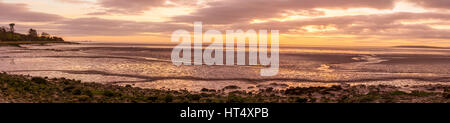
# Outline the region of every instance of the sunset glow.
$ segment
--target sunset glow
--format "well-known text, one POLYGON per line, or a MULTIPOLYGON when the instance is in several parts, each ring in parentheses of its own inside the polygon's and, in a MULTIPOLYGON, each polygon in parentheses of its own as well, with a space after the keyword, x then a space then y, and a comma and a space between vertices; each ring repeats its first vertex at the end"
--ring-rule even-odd
POLYGON ((5 27, 10 23, 17 23, 16 30, 24 33, 30 28, 39 28, 39 32, 44 31, 63 37, 67 40, 80 41, 103 41, 126 42, 169 42, 171 33, 178 29, 185 29, 192 30, 192 22, 201 20, 206 27, 213 27, 220 30, 235 29, 273 29, 280 30, 281 36, 281 44, 318 45, 409 45, 425 43, 435 46, 450 46, 450 43, 446 43, 450 37, 450 2, 442 0, 350 0, 344 1, 322 0, 250 0, 245 3, 240 3, 236 0, 0 0, 0 7, 1 11, 0 24, 5 27), (15 12, 9 12, 8 9, 15 9, 15 12))

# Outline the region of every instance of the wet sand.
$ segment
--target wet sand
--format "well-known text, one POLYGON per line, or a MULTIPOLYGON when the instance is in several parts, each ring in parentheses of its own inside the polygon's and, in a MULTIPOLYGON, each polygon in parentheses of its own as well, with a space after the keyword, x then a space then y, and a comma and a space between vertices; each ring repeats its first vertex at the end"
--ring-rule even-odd
POLYGON ((345 83, 353 85, 384 84, 396 86, 438 84, 448 84, 450 77, 450 53, 450 49, 434 48, 410 48, 388 47, 363 47, 359 48, 351 47, 280 47, 280 72, 277 76, 269 77, 259 77, 260 66, 173 66, 170 60, 170 55, 174 45, 162 44, 125 44, 103 43, 83 43, 79 44, 24 45, 20 47, 0 47, 0 70, 12 74, 22 74, 35 76, 60 77, 81 80, 85 82, 94 82, 119 85, 131 85, 135 87, 158 89, 162 88, 175 90, 184 89, 195 91, 199 91, 203 88, 216 89, 221 89, 227 86, 234 85, 238 86, 243 90, 256 90, 269 88, 284 89, 291 87, 311 87, 324 86, 328 87, 345 83), (287 86, 273 86, 278 84, 287 86))

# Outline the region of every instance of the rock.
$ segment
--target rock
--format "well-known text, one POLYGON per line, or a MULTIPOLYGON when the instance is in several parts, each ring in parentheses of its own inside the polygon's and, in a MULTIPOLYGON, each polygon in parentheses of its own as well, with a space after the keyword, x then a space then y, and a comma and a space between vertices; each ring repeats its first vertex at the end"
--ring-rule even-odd
POLYGON ((340 86, 344 88, 349 88, 351 85, 347 83, 340 83, 340 86))
POLYGON ((226 89, 224 90, 232 89, 240 89, 240 87, 235 85, 229 85, 231 86, 227 86, 222 89, 226 89))

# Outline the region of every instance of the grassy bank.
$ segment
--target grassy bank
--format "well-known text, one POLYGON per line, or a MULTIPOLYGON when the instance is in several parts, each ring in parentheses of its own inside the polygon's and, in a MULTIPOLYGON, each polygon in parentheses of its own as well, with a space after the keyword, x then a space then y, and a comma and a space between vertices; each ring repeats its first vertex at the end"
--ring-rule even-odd
POLYGON ((183 90, 174 91, 153 89, 142 89, 129 86, 124 87, 120 86, 99 84, 95 83, 83 83, 79 81, 60 78, 52 78, 54 79, 17 75, 9 75, 5 73, 0 73, 0 102, 19 103, 330 103, 338 102, 341 103, 369 103, 373 102, 377 103, 406 102, 421 102, 430 103, 437 102, 446 103, 450 102, 450 87, 441 85, 425 86, 418 86, 417 89, 422 89, 422 91, 415 91, 409 92, 399 91, 400 88, 389 86, 355 86, 349 87, 335 86, 328 88, 323 87, 303 88, 292 88, 285 90, 274 90, 270 88, 256 92, 234 91, 230 91, 202 89, 202 92, 190 92, 183 90))
POLYGON ((17 46, 31 44, 38 44, 42 45, 52 43, 60 43, 73 44, 77 44, 73 42, 59 41, 0 41, 0 46, 17 46))

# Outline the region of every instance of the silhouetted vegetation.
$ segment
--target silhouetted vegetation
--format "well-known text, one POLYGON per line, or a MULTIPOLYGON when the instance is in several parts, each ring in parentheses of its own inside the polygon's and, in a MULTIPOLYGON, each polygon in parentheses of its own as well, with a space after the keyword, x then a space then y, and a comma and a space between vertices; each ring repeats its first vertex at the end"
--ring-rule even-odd
POLYGON ((64 41, 64 39, 60 37, 50 35, 49 33, 43 32, 42 31, 41 35, 38 35, 38 31, 34 29, 29 29, 28 34, 23 34, 17 33, 16 34, 14 25, 16 24, 12 23, 10 25, 9 23, 9 28, 2 26, 4 27, 0 27, 0 41, 64 41))

